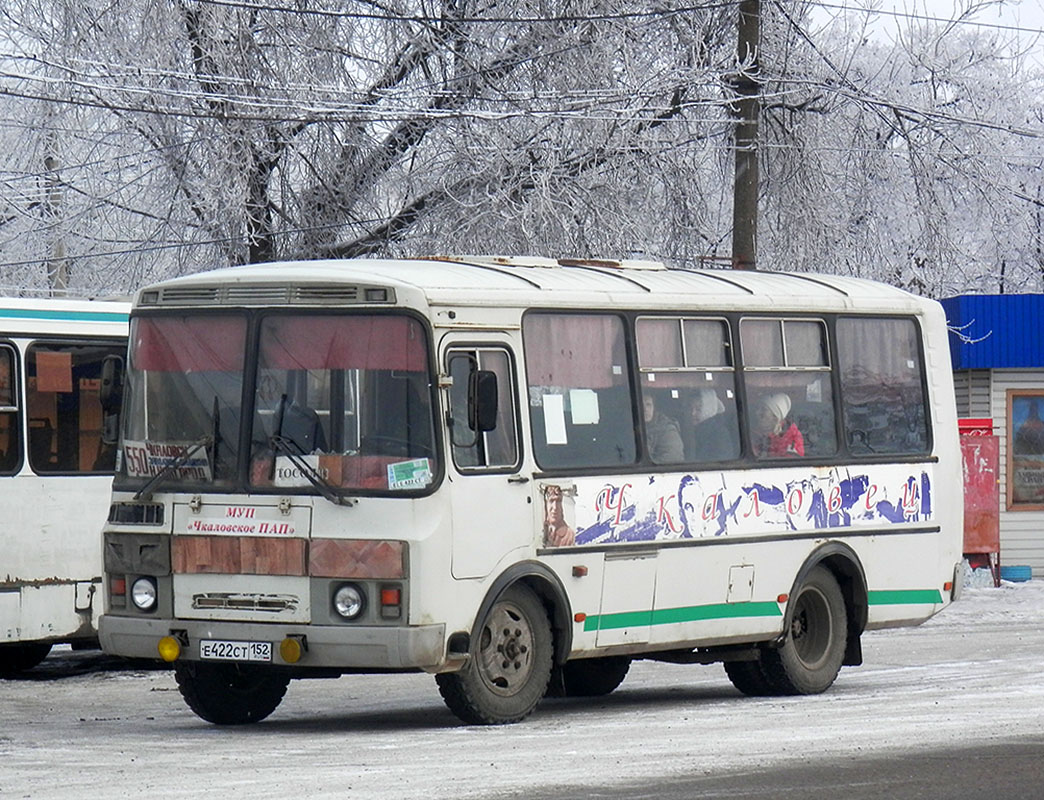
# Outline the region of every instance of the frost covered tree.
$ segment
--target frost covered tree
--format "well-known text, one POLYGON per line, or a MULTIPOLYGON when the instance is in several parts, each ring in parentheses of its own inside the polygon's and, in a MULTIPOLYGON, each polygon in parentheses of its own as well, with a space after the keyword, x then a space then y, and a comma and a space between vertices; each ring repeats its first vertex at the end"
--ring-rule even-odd
POLYGON ((56 183, 93 201, 64 211, 79 253, 140 250, 120 256, 130 286, 155 276, 221 264, 295 257, 479 250, 579 256, 657 255, 694 260, 727 242, 724 144, 729 132, 724 76, 733 68, 733 25, 728 5, 701 9, 618 0, 558 0, 554 2, 277 0, 266 3, 206 0, 11 0, 4 8, 20 75, 9 95, 47 98, 81 117, 76 135, 60 137, 78 165, 95 158, 95 173, 56 170, 56 183))
MULTIPOLYGON (((130 289, 152 279, 232 263, 283 258, 477 252, 594 257, 648 256, 690 265, 730 253, 737 12, 735 3, 617 0, 7 0, 0 8, 0 114, 8 156, 0 218, 0 284, 95 291, 130 289)), ((935 295, 990 285, 1042 286, 1041 67, 1013 56, 1003 32, 934 24, 910 25, 896 47, 875 41, 849 16, 825 31, 811 28, 805 2, 764 0, 760 60, 762 82, 760 267, 864 274, 935 295)))
POLYGON ((1044 287, 1040 258, 1040 199, 1044 145, 1041 67, 1023 55, 1009 31, 920 21, 903 25, 903 35, 892 45, 867 35, 866 18, 844 18, 817 38, 797 34, 803 22, 780 10, 776 18, 776 43, 766 45, 766 53, 789 56, 785 63, 773 62, 770 89, 799 111, 765 111, 764 256, 787 268, 805 268, 869 276, 937 297, 969 290, 1022 291, 1044 287))

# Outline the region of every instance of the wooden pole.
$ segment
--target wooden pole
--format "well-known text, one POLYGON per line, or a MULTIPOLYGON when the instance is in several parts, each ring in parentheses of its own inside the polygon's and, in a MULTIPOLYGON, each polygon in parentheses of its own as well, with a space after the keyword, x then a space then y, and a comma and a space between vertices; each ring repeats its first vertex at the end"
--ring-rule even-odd
POLYGON ((760 106, 760 87, 758 83, 758 69, 761 4, 760 0, 740 0, 737 44, 737 56, 741 69, 737 74, 734 86, 738 98, 734 105, 734 112, 737 118, 734 137, 735 153, 732 264, 733 269, 756 269, 759 170, 758 133, 760 106))

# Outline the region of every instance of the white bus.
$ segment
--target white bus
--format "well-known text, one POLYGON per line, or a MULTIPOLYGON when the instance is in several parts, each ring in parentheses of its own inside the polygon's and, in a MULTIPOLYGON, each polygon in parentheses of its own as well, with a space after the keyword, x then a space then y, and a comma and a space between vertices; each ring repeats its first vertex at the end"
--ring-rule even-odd
POLYGON ((826 691, 843 665, 861 664, 860 636, 866 629, 919 624, 948 605, 959 590, 962 532, 961 467, 945 319, 938 304, 874 282, 830 275, 670 270, 657 263, 463 257, 283 263, 217 270, 146 287, 135 298, 113 506, 104 531, 106 610, 99 623, 102 647, 111 653, 172 661, 180 691, 194 713, 215 724, 253 723, 275 710, 293 678, 420 669, 434 674, 445 703, 462 721, 479 725, 519 721, 547 694, 600 695, 615 689, 636 657, 679 663, 721 663, 740 692, 764 696, 826 691))
POLYGON ((0 676, 36 666, 57 642, 97 646, 96 616, 101 612, 102 557, 97 533, 109 506, 116 447, 118 396, 113 392, 104 407, 100 399, 104 365, 125 356, 130 303, 81 300, 0 298, 0 489, 6 513, 0 529, 0 676))

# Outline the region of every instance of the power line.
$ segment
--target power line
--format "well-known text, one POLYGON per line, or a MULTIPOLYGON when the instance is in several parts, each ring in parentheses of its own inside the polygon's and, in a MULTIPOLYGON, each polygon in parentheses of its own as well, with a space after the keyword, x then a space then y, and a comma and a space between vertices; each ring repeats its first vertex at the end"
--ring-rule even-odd
MULTIPOLYGON (((0 94, 18 98, 138 114, 205 119, 282 123, 348 122, 363 118, 375 123, 394 123, 423 119, 467 119, 482 122, 497 122, 514 119, 545 119, 597 121, 617 121, 623 118, 661 113, 675 106, 649 105, 656 99, 649 95, 646 104, 614 109, 592 110, 613 101, 635 102, 635 94, 624 91, 597 96, 569 107, 519 108, 517 102, 534 100, 531 93, 520 93, 513 97, 508 93, 500 97, 471 97, 468 102, 509 105, 509 109, 477 108, 420 108, 406 104, 393 108, 347 103, 326 108, 315 108, 308 114, 281 113, 277 114, 223 113, 215 111, 140 106, 125 102, 76 98, 56 98, 28 91, 19 91, 0 87, 0 94)), ((934 109, 921 108, 893 99, 872 95, 851 85, 847 88, 828 83, 806 81, 807 85, 876 107, 899 110, 912 115, 943 122, 993 129, 1028 138, 1044 138, 1044 129, 955 115, 934 109)), ((728 98, 695 98, 682 101, 682 108, 713 108, 728 111, 733 101, 728 98)), ((722 124, 726 118, 698 119, 677 117, 676 123, 722 124)), ((264 98, 253 97, 233 102, 263 106, 264 98)), ((797 86, 802 80, 778 76, 771 79, 797 86)), ((200 99, 199 95, 186 93, 182 99, 200 99)), ((32 81, 33 76, 20 76, 32 81)))
POLYGON ((718 10, 738 6, 738 0, 733 0, 644 11, 591 14, 572 14, 537 16, 460 16, 394 13, 390 11, 370 12, 302 8, 282 6, 269 3, 255 3, 242 0, 196 0, 197 4, 251 11, 265 11, 304 17, 314 17, 340 19, 366 19, 370 20, 452 25, 465 24, 533 24, 573 22, 618 21, 667 17, 696 12, 718 10))
POLYGON ((960 17, 956 19, 876 8, 871 8, 826 2, 819 0, 809 0, 809 4, 826 9, 832 9, 848 13, 861 14, 869 16, 885 16, 915 22, 926 22, 947 25, 956 25, 1044 36, 1044 30, 1037 28, 1026 28, 1021 26, 1004 23, 991 23, 960 17))
MULTIPOLYGON (((739 0, 656 9, 651 11, 535 16, 508 16, 500 17, 486 16, 460 17, 418 14, 405 14, 388 11, 372 12, 320 9, 308 9, 242 0, 196 0, 197 4, 251 11, 264 11, 304 17, 314 17, 338 19, 364 19, 450 25, 496 23, 533 24, 571 22, 588 22, 661 18, 702 11, 719 10, 738 6, 739 0)), ((960 18, 956 19, 888 10, 809 0, 809 5, 852 13, 886 16, 910 21, 960 25, 1033 34, 1044 34, 1043 30, 1000 23, 990 23, 960 18)))

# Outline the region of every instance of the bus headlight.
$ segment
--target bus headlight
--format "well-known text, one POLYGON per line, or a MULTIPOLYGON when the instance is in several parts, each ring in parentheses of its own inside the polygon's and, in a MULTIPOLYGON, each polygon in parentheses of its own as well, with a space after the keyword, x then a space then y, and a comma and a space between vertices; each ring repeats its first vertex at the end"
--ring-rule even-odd
POLYGON ((355 584, 343 584, 334 592, 333 603, 335 611, 342 617, 349 620, 359 617, 365 608, 365 597, 361 588, 355 584))
POLYGON ((142 611, 151 611, 156 607, 157 601, 157 588, 154 579, 149 577, 141 577, 134 581, 131 588, 131 598, 135 607, 142 611))

